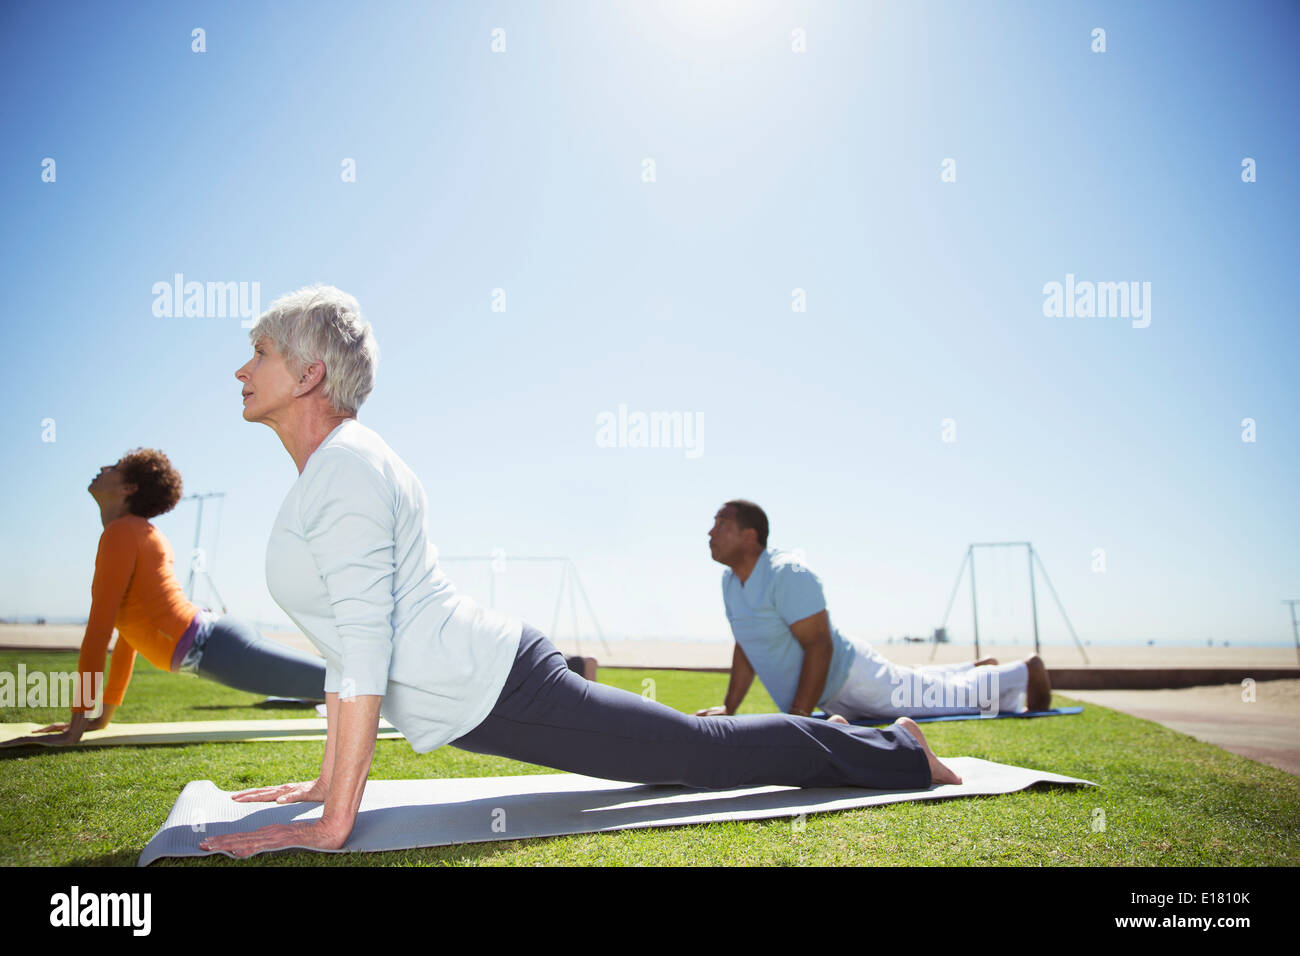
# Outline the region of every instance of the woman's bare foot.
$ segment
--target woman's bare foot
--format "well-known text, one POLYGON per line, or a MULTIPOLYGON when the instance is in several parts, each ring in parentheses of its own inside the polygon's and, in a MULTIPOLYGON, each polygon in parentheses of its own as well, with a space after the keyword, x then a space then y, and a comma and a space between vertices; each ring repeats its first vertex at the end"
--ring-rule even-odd
POLYGON ((841 715, 832 715, 828 718, 828 722, 833 723, 848 725, 849 721, 841 715))
POLYGON ((901 727, 919 743, 925 753, 928 760, 933 784, 958 784, 962 782, 961 778, 941 762, 933 752, 916 722, 906 717, 899 717, 894 724, 901 727))
POLYGON ((1033 655, 1024 660, 1028 670, 1028 679, 1026 699, 1026 706, 1029 711, 1041 711, 1051 709, 1051 686, 1047 668, 1039 655, 1033 655))
POLYGON ((998 660, 993 657, 986 657, 975 661, 975 666, 996 665, 998 664, 998 660))

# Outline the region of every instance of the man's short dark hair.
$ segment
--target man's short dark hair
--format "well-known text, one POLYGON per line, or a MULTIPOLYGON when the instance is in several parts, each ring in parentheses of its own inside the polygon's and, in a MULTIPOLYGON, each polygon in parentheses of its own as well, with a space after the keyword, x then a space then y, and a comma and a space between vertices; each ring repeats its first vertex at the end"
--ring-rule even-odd
POLYGON ((766 548, 769 530, 768 518, 762 508, 750 501, 741 499, 727 501, 724 506, 733 509, 734 518, 738 526, 742 529, 751 529, 755 530, 758 543, 762 548, 766 548))

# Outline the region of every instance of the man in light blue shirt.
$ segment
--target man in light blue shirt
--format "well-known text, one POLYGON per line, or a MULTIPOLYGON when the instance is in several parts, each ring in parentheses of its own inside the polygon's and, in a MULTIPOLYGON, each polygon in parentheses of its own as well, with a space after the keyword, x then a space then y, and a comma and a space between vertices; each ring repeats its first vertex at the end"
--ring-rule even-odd
POLYGON ((767 547, 767 519, 761 508, 746 501, 731 501, 718 511, 709 539, 713 559, 729 566, 722 578, 724 605, 736 641, 730 682, 725 705, 700 711, 701 717, 734 713, 757 675, 781 711, 807 717, 822 701, 832 699, 848 677, 855 653, 853 645, 831 626, 820 580, 790 552, 767 547))
POLYGON ((750 501, 732 500, 718 511, 709 537, 712 559, 727 566, 722 579, 724 606, 736 642, 725 704, 698 711, 697 716, 734 715, 757 675, 781 711, 808 717, 816 706, 841 719, 913 717, 1016 711, 1023 709, 1027 699, 1030 710, 1050 708, 1050 683, 1045 666, 1037 656, 1002 666, 991 657, 972 663, 913 669, 896 665, 877 654, 868 643, 844 637, 831 623, 820 579, 792 552, 767 547, 768 521, 762 509, 750 501))

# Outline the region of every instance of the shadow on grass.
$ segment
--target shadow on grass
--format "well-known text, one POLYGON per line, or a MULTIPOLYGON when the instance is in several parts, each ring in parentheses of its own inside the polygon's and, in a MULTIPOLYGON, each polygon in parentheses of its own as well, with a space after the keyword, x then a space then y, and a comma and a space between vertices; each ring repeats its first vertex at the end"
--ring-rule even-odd
POLYGON ((75 858, 58 865, 72 867, 136 867, 141 851, 121 850, 112 853, 93 856, 75 858))
POLYGON ((40 743, 29 743, 21 745, 0 747, 0 760, 6 760, 18 757, 28 757, 38 753, 56 754, 60 752, 90 749, 90 744, 77 744, 58 746, 52 746, 40 743))
MULTIPOLYGON (((149 867, 242 866, 307 867, 312 866, 407 866, 472 864, 502 854, 518 852, 526 845, 543 847, 562 842, 569 837, 540 837, 528 840, 499 840, 450 845, 338 854, 330 853, 316 853, 295 849, 262 853, 247 859, 233 859, 223 854, 212 854, 200 857, 165 857, 154 861, 149 867)), ((143 848, 138 851, 124 851, 80 858, 67 862, 67 866, 136 866, 143 848)))

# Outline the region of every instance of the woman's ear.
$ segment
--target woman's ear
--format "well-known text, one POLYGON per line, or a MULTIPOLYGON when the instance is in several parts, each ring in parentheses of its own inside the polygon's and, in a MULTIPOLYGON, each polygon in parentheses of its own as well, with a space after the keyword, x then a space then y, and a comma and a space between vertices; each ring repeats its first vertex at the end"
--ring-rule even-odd
POLYGON ((316 361, 305 366, 294 389, 295 396, 305 395, 314 389, 323 380, 325 373, 324 362, 316 361))

